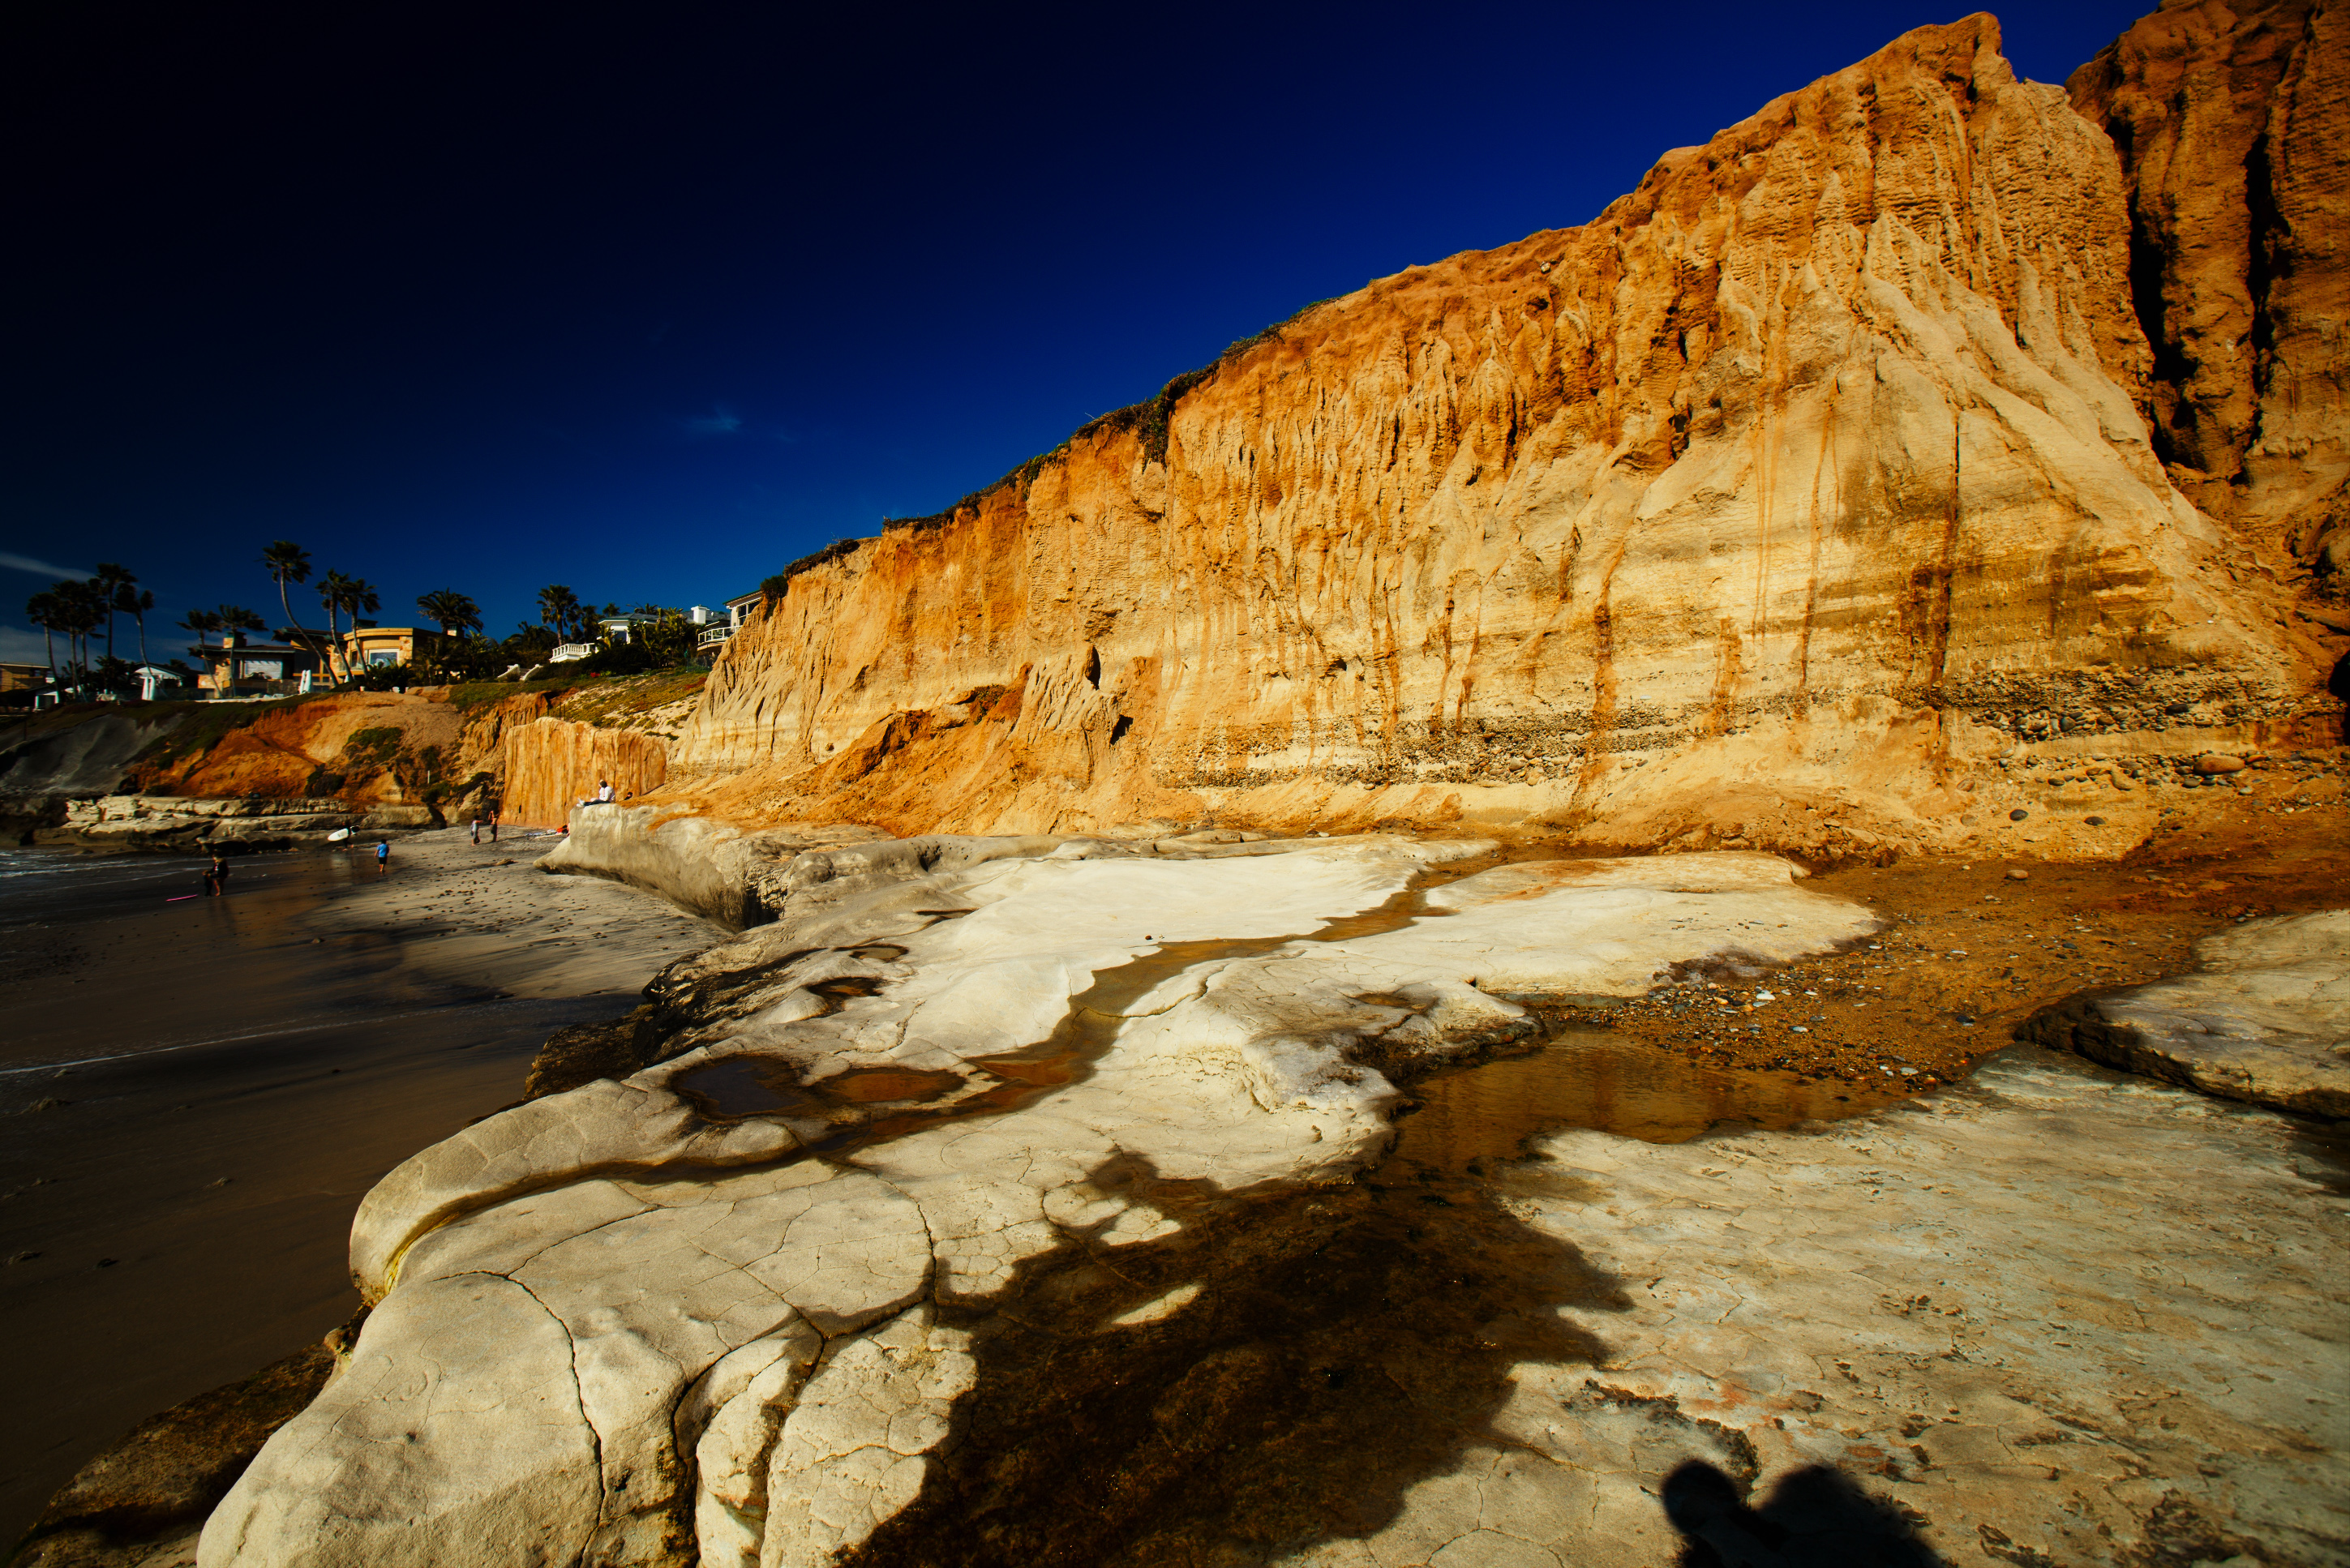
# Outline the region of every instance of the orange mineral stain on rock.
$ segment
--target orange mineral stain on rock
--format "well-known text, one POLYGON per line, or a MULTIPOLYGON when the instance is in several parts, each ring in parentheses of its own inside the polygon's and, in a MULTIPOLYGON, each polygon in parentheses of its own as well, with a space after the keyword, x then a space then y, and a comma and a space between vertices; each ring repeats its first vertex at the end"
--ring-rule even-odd
POLYGON ((600 782, 609 781, 617 800, 659 788, 666 774, 666 757, 660 742, 640 733, 543 717, 505 730, 502 740, 504 779, 501 820, 515 826, 562 826, 578 802, 593 797, 600 782))

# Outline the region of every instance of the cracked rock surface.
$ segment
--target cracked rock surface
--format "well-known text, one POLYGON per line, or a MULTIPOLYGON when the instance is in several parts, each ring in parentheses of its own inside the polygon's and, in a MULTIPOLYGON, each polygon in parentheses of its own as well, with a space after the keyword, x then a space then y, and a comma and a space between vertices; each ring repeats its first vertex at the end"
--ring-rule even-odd
POLYGON ((1287 1559, 1330 1568, 1522 1564, 1529 1568, 1656 1568, 1681 1545, 1654 1494, 1674 1468, 1694 1459, 1762 1496, 1799 1491, 1830 1466, 1896 1519, 1923 1520, 1922 1544, 1948 1563, 2350 1562, 2350 1414, 2341 1330, 2350 1302, 2341 1200, 2290 1121, 2027 1050, 1993 1060, 1964 1088, 1815 1130, 1746 1133, 1659 1146, 1584 1130, 1550 1136, 1506 1180, 1508 1208, 1620 1280, 1629 1305, 1561 1309, 1606 1347, 1597 1366, 1523 1365, 1488 1438, 1409 1491, 1399 1517, 1365 1539, 1329 1542, 1287 1559))
MULTIPOLYGON (((817 1563, 858 1543, 917 1496, 975 1371, 963 1330, 937 1315, 1000 1301, 1024 1263, 1074 1243, 1111 1250, 1170 1235, 1183 1221, 1104 1173, 1127 1164, 1186 1191, 1275 1190, 1349 1177, 1383 1152, 1400 1096, 1388 1074, 1534 1033, 1518 995, 1641 990, 1669 965, 1733 951, 1783 956, 1854 939, 1875 925, 1863 908, 1802 891, 1786 864, 1750 854, 1503 867, 1399 902, 1416 873, 1486 846, 1373 838, 1191 860, 1045 844, 1009 857, 868 846, 831 855, 834 896, 795 899, 784 919, 674 967, 650 992, 671 997, 692 1048, 619 1083, 602 1081, 519 1106, 411 1158, 371 1193, 353 1230, 353 1269, 373 1309, 338 1377, 268 1445, 206 1526, 202 1560, 209 1563, 817 1563)), ((1193 1310, 1172 1291, 1139 1322, 1193 1310)))
POLYGON ((2350 909, 2257 920, 2198 942, 2199 971, 2126 989, 2084 992, 2037 1013, 2024 1027, 2025 1036, 2104 1063, 2220 1096, 2311 1116, 2350 1118, 2350 909))

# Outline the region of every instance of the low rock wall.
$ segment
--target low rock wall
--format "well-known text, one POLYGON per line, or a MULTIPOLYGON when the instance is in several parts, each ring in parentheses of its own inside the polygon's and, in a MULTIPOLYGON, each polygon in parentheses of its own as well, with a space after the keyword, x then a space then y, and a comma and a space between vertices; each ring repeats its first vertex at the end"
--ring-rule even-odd
POLYGON ((203 850, 234 853, 312 846, 326 842, 329 834, 343 828, 371 833, 411 831, 440 826, 435 812, 422 805, 380 805, 365 810, 334 798, 191 798, 172 796, 112 795, 91 800, 51 800, 21 840, 29 843, 181 853, 203 850))

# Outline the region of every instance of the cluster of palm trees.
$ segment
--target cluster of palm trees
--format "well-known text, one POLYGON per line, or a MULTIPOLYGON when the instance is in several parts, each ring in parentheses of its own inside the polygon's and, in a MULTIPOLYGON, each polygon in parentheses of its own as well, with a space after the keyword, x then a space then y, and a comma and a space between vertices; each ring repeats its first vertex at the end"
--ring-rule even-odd
POLYGON ((143 615, 155 607, 154 594, 139 587, 136 576, 120 564, 101 563, 88 579, 63 579, 27 599, 26 608, 28 620, 44 630, 45 651, 53 680, 85 688, 91 670, 89 639, 104 628, 106 666, 115 665, 114 643, 115 618, 120 614, 131 615, 138 628, 140 663, 147 661, 143 615), (62 674, 57 663, 55 641, 60 634, 68 640, 68 660, 62 674))
POLYGON ((339 615, 348 612, 355 630, 359 617, 379 610, 381 599, 372 584, 331 568, 320 576, 316 590, 329 623, 324 642, 297 623, 290 607, 290 586, 308 583, 313 576, 310 554, 295 541, 280 540, 272 543, 262 554, 259 564, 276 584, 287 624, 287 637, 307 644, 330 668, 338 670, 338 681, 349 680, 349 668, 342 639, 339 615))
MULTIPOLYGON (((309 583, 313 566, 308 552, 294 541, 281 540, 272 543, 263 553, 259 563, 276 584, 289 625, 287 636, 310 643, 342 683, 353 678, 340 618, 348 613, 355 631, 362 616, 379 612, 381 597, 372 584, 331 568, 319 576, 316 589, 329 623, 323 642, 295 622, 290 605, 290 585, 309 583)), ((421 595, 416 602, 425 617, 449 637, 459 637, 469 629, 479 632, 483 624, 482 611, 473 598, 453 589, 444 588, 421 595)))
MULTIPOLYGON (((104 562, 90 579, 60 581, 26 602, 28 618, 43 629, 53 680, 84 692, 92 670, 88 644, 103 628, 108 681, 119 684, 127 673, 113 657, 115 616, 128 613, 137 624, 140 663, 147 659, 143 615, 157 602, 125 566, 104 562), (67 640, 67 664, 60 672, 55 643, 60 636, 67 640)), ((324 634, 300 626, 291 607, 291 587, 313 583, 313 557, 296 542, 278 539, 263 550, 258 564, 276 585, 287 625, 279 635, 311 650, 339 686, 354 680, 342 624, 347 615, 355 631, 361 617, 379 612, 381 599, 374 585, 335 569, 317 575, 315 588, 329 625, 324 634)), ((474 599, 450 587, 422 594, 416 602, 421 614, 452 640, 473 632, 473 652, 442 650, 452 668, 500 655, 498 647, 482 639, 483 613, 474 599)), ((589 640, 596 634, 597 610, 567 586, 552 585, 541 590, 537 601, 545 630, 525 625, 520 642, 553 635, 556 641, 589 640)), ((205 639, 218 633, 226 646, 234 634, 267 632, 263 616, 244 607, 224 604, 213 609, 192 608, 175 624, 196 638, 199 651, 210 647, 205 639)), ((661 614, 647 605, 642 614, 661 614)))

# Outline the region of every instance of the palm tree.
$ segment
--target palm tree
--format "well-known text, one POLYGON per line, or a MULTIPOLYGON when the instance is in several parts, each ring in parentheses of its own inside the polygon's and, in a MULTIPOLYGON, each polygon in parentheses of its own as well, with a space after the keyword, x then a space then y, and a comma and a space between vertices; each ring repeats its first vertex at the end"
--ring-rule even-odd
POLYGON ((555 631, 559 640, 568 640, 569 632, 577 618, 584 612, 584 607, 575 593, 567 586, 551 585, 542 589, 538 597, 543 622, 555 631))
MULTIPOLYGON (((351 579, 338 570, 329 569, 323 574, 316 587, 328 619, 328 654, 336 665, 344 664, 338 614, 343 604, 347 588, 351 579)), ((339 680, 334 670, 329 668, 330 678, 339 680)))
POLYGON ((126 567, 119 564, 100 562, 88 583, 98 595, 106 628, 107 647, 106 656, 109 660, 114 657, 112 649, 113 619, 122 590, 137 582, 135 576, 126 567))
POLYGON ((224 632, 262 632, 267 630, 266 622, 258 613, 241 607, 224 605, 219 609, 217 618, 220 628, 224 632))
POLYGON ((217 613, 202 609, 192 609, 177 625, 182 629, 196 635, 199 640, 198 647, 200 651, 207 646, 203 640, 207 633, 223 629, 222 620, 217 613))
POLYGON ((26 613, 30 623, 40 627, 44 632, 46 659, 53 681, 57 674, 54 649, 54 632, 62 626, 64 619, 64 607, 56 592, 44 590, 30 597, 26 602, 26 613))
POLYGON ((307 583, 311 573, 311 562, 307 552, 296 543, 288 540, 279 540, 270 545, 262 555, 260 563, 275 580, 280 591, 281 604, 289 625, 296 625, 292 615, 288 597, 288 583, 307 583))
POLYGON ((51 591, 59 604, 56 627, 68 636, 69 667, 76 674, 77 691, 86 690, 88 636, 105 618, 105 602, 92 581, 68 580, 57 582, 51 591))
POLYGON ((156 602, 151 590, 135 590, 129 583, 117 587, 112 605, 112 608, 132 615, 138 629, 140 647, 140 662, 143 667, 148 660, 144 634, 143 618, 145 612, 153 608, 156 602))
POLYGON ((421 611, 440 628, 444 635, 456 636, 468 628, 478 630, 484 626, 480 610, 473 599, 452 589, 442 589, 421 596, 416 601, 421 611))

